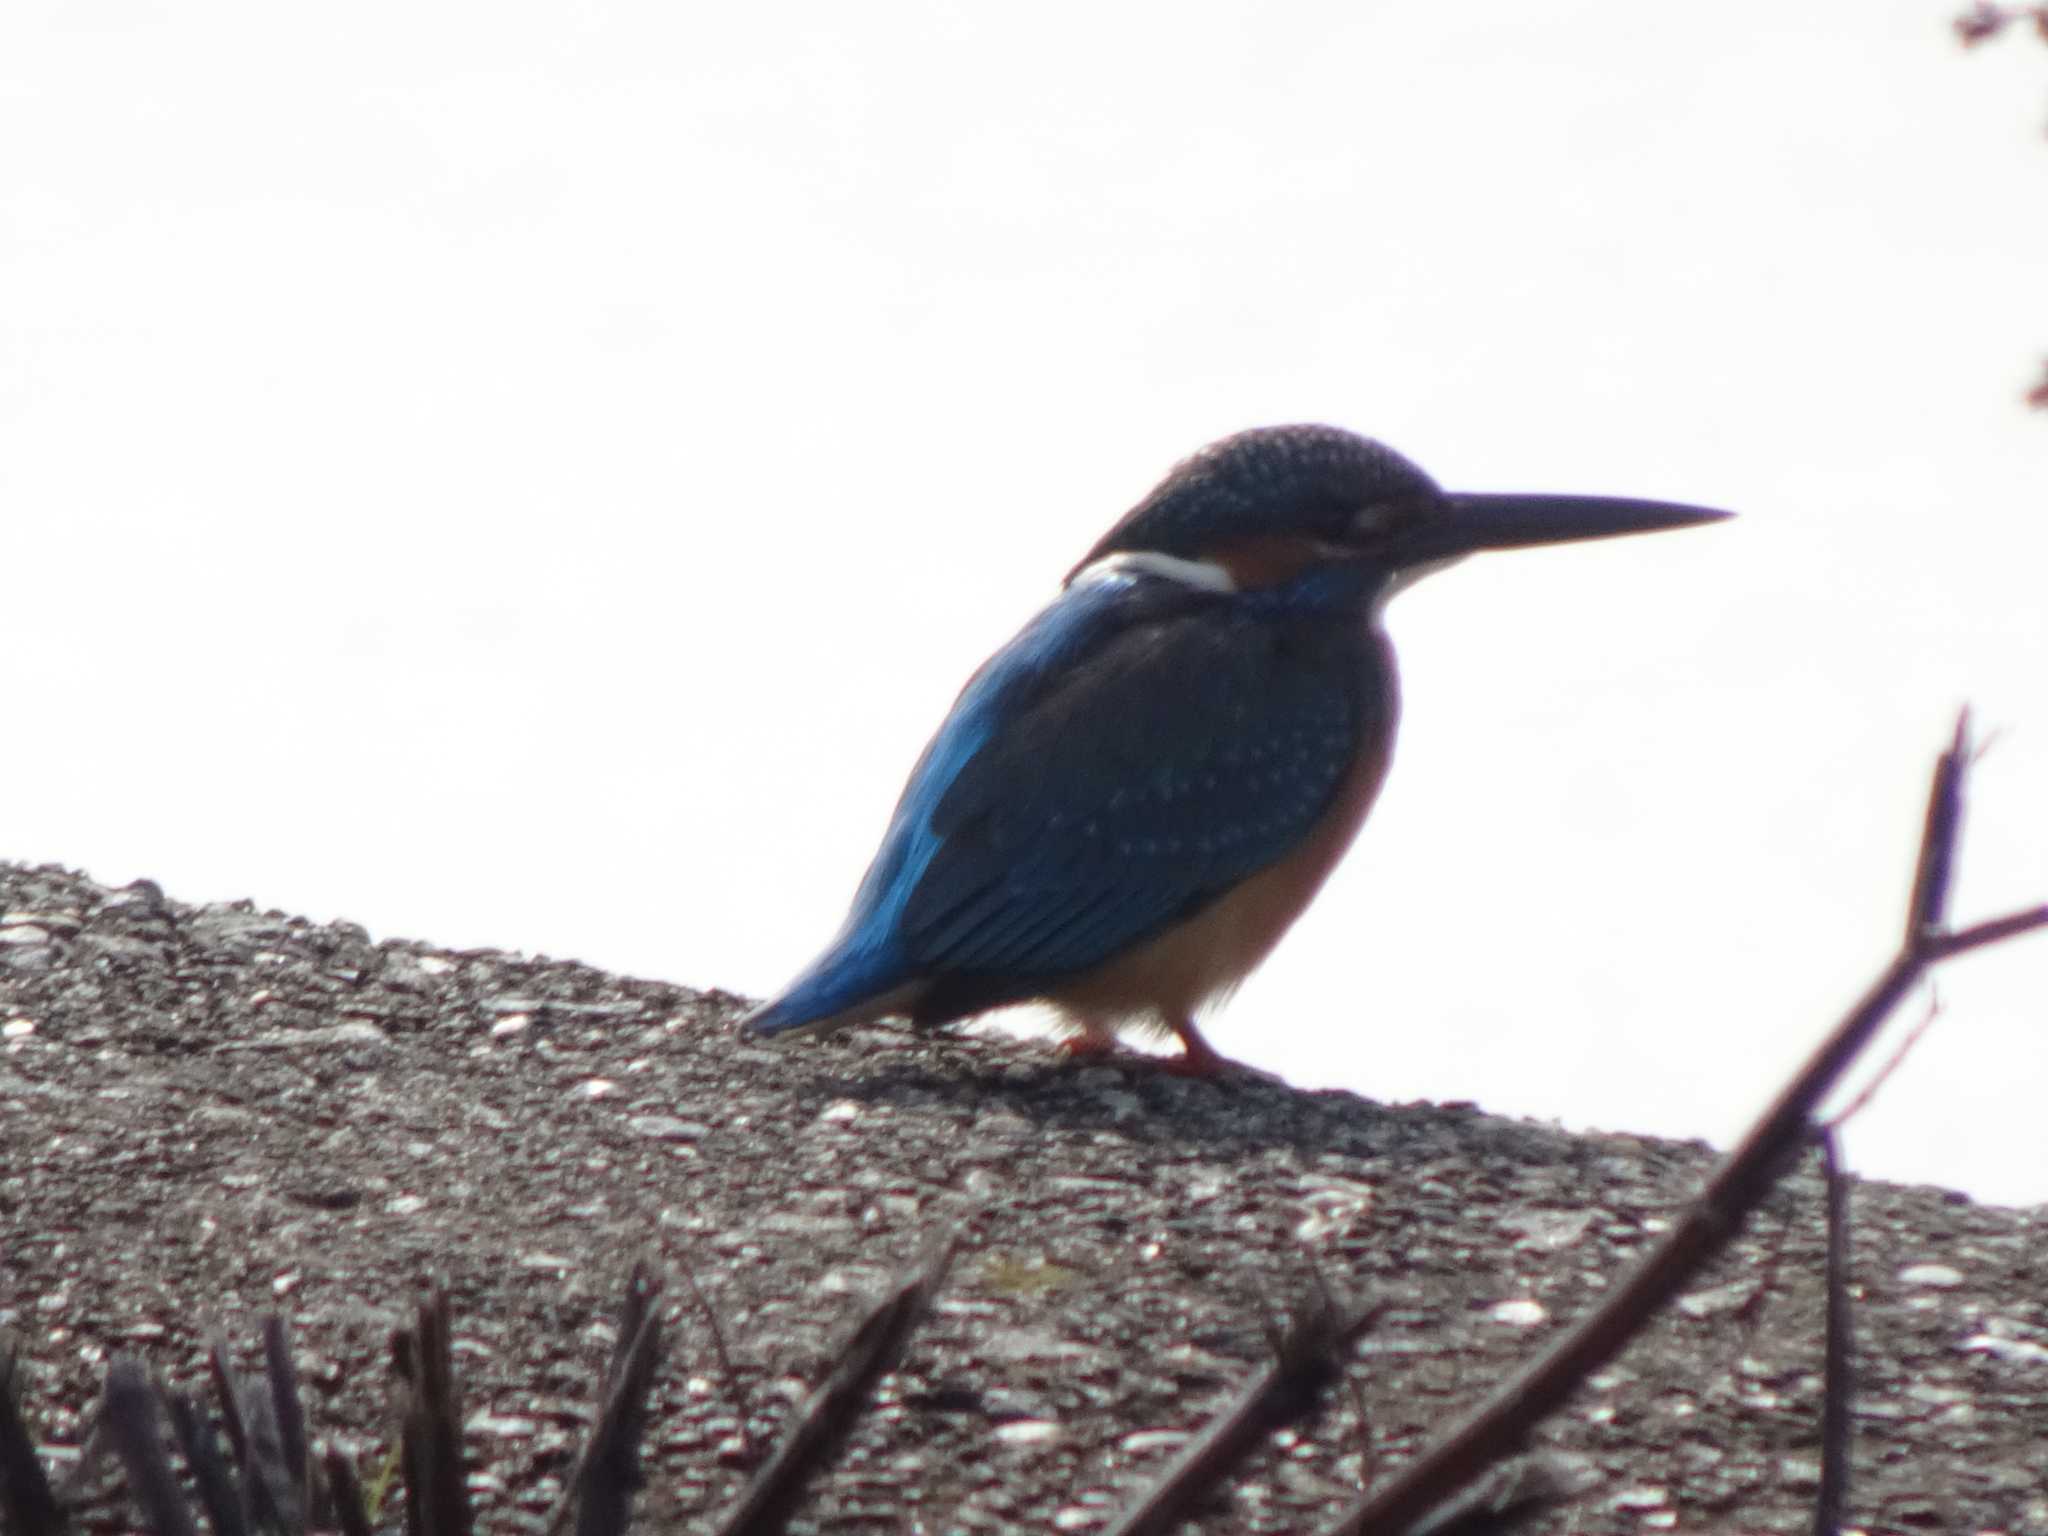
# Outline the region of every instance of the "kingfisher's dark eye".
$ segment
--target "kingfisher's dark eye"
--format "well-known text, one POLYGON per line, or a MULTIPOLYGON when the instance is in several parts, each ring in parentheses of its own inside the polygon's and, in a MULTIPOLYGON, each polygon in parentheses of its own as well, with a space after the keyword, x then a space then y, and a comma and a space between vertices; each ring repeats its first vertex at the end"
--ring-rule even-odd
POLYGON ((1431 502, 1409 497, 1396 495, 1370 503, 1354 514, 1350 527, 1350 536, 1354 542, 1383 540, 1402 535, 1430 519, 1435 509, 1431 502))

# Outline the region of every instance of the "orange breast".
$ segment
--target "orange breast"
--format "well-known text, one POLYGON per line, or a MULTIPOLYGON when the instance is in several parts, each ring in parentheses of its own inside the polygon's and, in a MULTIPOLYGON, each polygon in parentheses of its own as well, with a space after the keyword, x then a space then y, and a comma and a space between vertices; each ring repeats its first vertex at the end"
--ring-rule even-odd
POLYGON ((1189 1019, 1206 1004, 1231 991, 1264 960, 1313 899, 1353 841, 1383 781, 1390 755, 1398 704, 1390 655, 1385 666, 1386 717, 1370 735, 1327 809, 1299 847, 1219 897, 1189 919, 1132 950, 1058 986, 1046 999, 1083 1025, 1150 1016, 1167 1025, 1189 1019))

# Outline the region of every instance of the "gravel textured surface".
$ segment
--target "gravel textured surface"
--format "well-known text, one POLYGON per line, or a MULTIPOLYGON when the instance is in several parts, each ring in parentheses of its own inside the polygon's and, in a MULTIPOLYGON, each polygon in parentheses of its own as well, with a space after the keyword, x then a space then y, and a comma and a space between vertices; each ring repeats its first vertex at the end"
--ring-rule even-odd
MULTIPOLYGON (((449 1288, 480 1512, 488 1529, 535 1528, 581 1440, 618 1293, 636 1256, 694 1275, 725 1328, 740 1381, 727 1381, 683 1285, 669 1288, 670 1346, 656 1388, 641 1529, 701 1529, 730 1500, 866 1298, 950 1227, 962 1244, 936 1309, 796 1528, 839 1531, 1081 1531, 1100 1526, 1264 1355, 1275 1319, 1321 1275, 1389 1305, 1326 1413, 1261 1456, 1200 1524, 1208 1532, 1306 1530, 1590 1304, 1697 1183, 1706 1150, 1630 1136, 1577 1136, 1453 1107, 1393 1106, 1254 1080, 1185 1082, 1141 1063, 1070 1065, 1034 1043, 873 1029, 775 1048, 741 1045, 728 1031, 738 1000, 533 957, 436 949, 234 905, 189 908, 143 884, 110 891, 66 871, 0 865, 0 1324, 23 1348, 27 1415, 61 1473, 111 1358, 136 1353, 171 1381, 193 1383, 215 1333, 253 1365, 258 1316, 275 1307, 289 1318, 316 1428, 374 1465, 387 1442, 387 1342, 428 1276, 449 1288)), ((2048 1215, 1983 1207, 1936 1190, 1857 1186, 1859 1371, 1852 1525, 1888 1529, 2048 1533, 2048 1215)), ((1549 1440, 1592 1457, 1601 1482, 1538 1528, 1560 1531, 1803 1530, 1816 1482, 1821 1279, 1818 1181, 1805 1174, 1778 1191, 1763 1222, 1549 1429, 1549 1440)), ((87 1528, 115 1528, 131 1517, 105 1480, 89 1484, 87 1528)))

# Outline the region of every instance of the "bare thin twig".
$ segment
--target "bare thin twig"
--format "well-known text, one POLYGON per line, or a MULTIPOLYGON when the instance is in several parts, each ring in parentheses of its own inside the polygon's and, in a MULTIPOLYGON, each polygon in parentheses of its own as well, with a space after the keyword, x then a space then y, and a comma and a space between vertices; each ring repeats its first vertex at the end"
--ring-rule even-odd
POLYGON ((1845 1106, 1822 1122, 1821 1129, 1829 1133, 1836 1132, 1865 1110, 1918 1044, 1942 1012, 1939 996, 1930 983, 1928 1004, 1920 1019, 1909 1028, 1892 1054, 1845 1106))
POLYGON ((1557 1453, 1542 1453, 1510 1459, 1495 1466, 1476 1483, 1425 1518, 1406 1536, 1501 1536, 1545 1510, 1575 1498, 1599 1482, 1601 1476, 1587 1458, 1557 1453))
POLYGON ((705 1319, 712 1346, 738 1426, 742 1453, 749 1466, 757 1461, 757 1453, 749 1427, 750 1407, 743 1382, 735 1369, 718 1315, 696 1279, 693 1269, 686 1260, 678 1259, 676 1263, 699 1311, 705 1319))
POLYGON ((1966 712, 1934 775, 1906 937, 1900 951, 1736 1147, 1711 1173, 1701 1193, 1664 1237, 1615 1288, 1605 1303, 1511 1378, 1384 1486, 1356 1502, 1330 1529, 1333 1536, 1406 1530, 1490 1465, 1519 1447, 1529 1430, 1626 1344, 1741 1227, 1806 1140, 1815 1108, 1932 963, 2048 925, 2048 904, 1952 933, 1940 932, 1961 817, 1963 779, 1971 756, 1966 712))
POLYGON ((336 1524, 342 1536, 371 1536, 372 1530, 360 1483, 349 1457, 338 1447, 331 1444, 325 1448, 322 1458, 330 1497, 335 1510, 336 1524))
POLYGON ((261 1379, 244 1382, 225 1366, 219 1379, 226 1399, 238 1405, 230 1421, 241 1429, 237 1458, 241 1492, 250 1522, 259 1529, 289 1532, 304 1529, 310 1511, 304 1496, 303 1452, 296 1471, 290 1445, 293 1435, 303 1447, 303 1423, 282 1320, 272 1313, 262 1320, 265 1369, 261 1379))
POLYGON ((42 1467, 16 1395, 15 1384, 18 1371, 18 1359, 11 1339, 0 1338, 0 1528, 26 1536, 58 1536, 65 1528, 64 1517, 42 1467))
POLYGON ((1961 41, 1966 47, 1975 46, 2001 34, 2012 24, 2031 18, 2043 39, 2048 41, 2048 5, 1998 5, 1986 0, 1976 0, 1975 4, 1955 18, 1953 24, 1961 41))
POLYGON ((215 1536, 243 1536, 247 1528, 244 1492, 221 1452, 219 1440, 194 1398, 184 1392, 165 1392, 160 1397, 169 1414, 177 1444, 192 1474, 198 1497, 215 1536))
POLYGON ((275 1425, 279 1465, 276 1469, 281 1486, 273 1491, 281 1504, 284 1530, 301 1530, 312 1513, 307 1436, 286 1326, 282 1317, 273 1312, 262 1319, 262 1339, 269 1410, 275 1425))
MULTIPOLYGON (((208 1367, 216 1402, 237 1469, 235 1492, 241 1516, 259 1529, 288 1531, 302 1528, 299 1512, 307 1509, 301 1480, 293 1478, 278 1406, 281 1399, 288 1400, 288 1413, 303 1429, 282 1321, 272 1314, 264 1320, 266 1371, 262 1382, 244 1382, 234 1371, 225 1340, 217 1338, 209 1350, 208 1367)), ((205 1432, 197 1420, 197 1404, 192 1405, 192 1423, 180 1419, 177 1400, 166 1399, 190 1461, 205 1432)))
POLYGON ((634 1265, 621 1307, 617 1343, 599 1386, 601 1410, 584 1451, 567 1482, 567 1490, 547 1524, 547 1536, 555 1536, 574 1512, 578 1536, 623 1536, 630 1514, 633 1495, 640 1486, 639 1449, 645 1426, 648 1396, 661 1341, 660 1307, 662 1281, 644 1261, 634 1265))
POLYGON ((1821 1475, 1815 1506, 1814 1536, 1837 1536, 1847 1500, 1851 1433, 1850 1400, 1853 1390, 1853 1332, 1847 1276, 1849 1257, 1849 1182, 1840 1161, 1836 1128, 1833 1124, 1818 1128, 1817 1135, 1826 1181, 1827 1248, 1821 1475))
POLYGON ((437 1287, 417 1306, 414 1328, 401 1331, 393 1340, 394 1354, 405 1388, 401 1430, 406 1491, 406 1529, 409 1536, 471 1536, 473 1523, 462 1457, 459 1396, 452 1367, 449 1311, 445 1294, 437 1287))
POLYGON ((1316 1295, 1277 1342, 1274 1355, 1182 1450, 1151 1486, 1108 1531, 1105 1536, 1160 1536, 1191 1515, 1199 1505, 1272 1431, 1312 1412, 1341 1371, 1344 1355, 1382 1309, 1379 1305, 1338 1307, 1324 1291, 1316 1295))
POLYGON ((1938 759, 1932 783, 1907 916, 1905 944, 1909 950, 1927 936, 1945 928, 1956 848, 1961 828, 1963 778, 1971 762, 1968 707, 1959 714, 1949 749, 1938 759))
POLYGON ((2048 904, 2036 907, 2022 909, 1999 918, 1985 921, 1953 933, 1927 937, 1920 947, 1920 960, 1930 964, 2037 930, 2048 927, 2048 904))
POLYGON ((208 1367, 216 1402, 233 1455, 238 1464, 246 1465, 248 1457, 248 1437, 239 1399, 239 1384, 230 1359, 225 1338, 216 1336, 208 1351, 208 1367))
POLYGON ((875 1383, 893 1366, 909 1336, 928 1309, 949 1265, 953 1243, 949 1237, 919 1266, 900 1281, 860 1322, 827 1376, 799 1411, 796 1422, 749 1483, 732 1512, 716 1527, 720 1536, 769 1536, 782 1531, 809 1481, 830 1459, 867 1406, 875 1383))
POLYGON ((152 1536, 196 1536, 196 1529, 169 1460, 160 1429, 157 1395, 140 1363, 132 1358, 116 1358, 109 1370, 103 1396, 102 1421, 114 1449, 124 1468, 129 1492, 152 1536))
MULTIPOLYGON (((1369 1486, 1373 1473, 1372 1418, 1361 1383, 1355 1376, 1348 1376, 1340 1372, 1337 1383, 1346 1388, 1355 1423, 1355 1437, 1351 1449, 1358 1459, 1360 1486, 1369 1486)), ((1337 1298, 1322 1267, 1311 1256, 1308 1271, 1322 1305, 1327 1310, 1341 1313, 1337 1298)))

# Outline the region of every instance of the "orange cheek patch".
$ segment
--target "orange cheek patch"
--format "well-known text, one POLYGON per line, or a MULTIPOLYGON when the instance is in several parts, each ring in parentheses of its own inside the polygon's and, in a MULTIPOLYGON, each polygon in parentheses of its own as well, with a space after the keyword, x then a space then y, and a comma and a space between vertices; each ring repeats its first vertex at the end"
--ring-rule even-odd
POLYGON ((1206 558, 1228 571, 1238 590, 1269 588, 1288 582, 1310 566, 1342 555, 1341 547, 1319 540, 1283 535, 1270 535, 1237 542, 1206 554, 1206 558))

